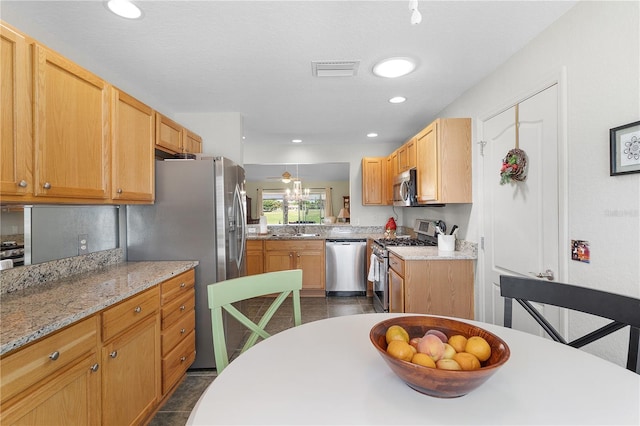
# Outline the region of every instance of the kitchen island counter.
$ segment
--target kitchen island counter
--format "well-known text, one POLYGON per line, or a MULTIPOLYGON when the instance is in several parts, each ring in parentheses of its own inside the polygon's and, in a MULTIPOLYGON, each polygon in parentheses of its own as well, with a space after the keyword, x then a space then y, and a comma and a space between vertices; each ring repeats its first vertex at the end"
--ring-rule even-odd
POLYGON ((477 250, 474 244, 459 240, 457 249, 453 252, 442 251, 435 247, 413 246, 396 246, 388 247, 389 252, 394 254, 404 260, 477 260, 477 250))
POLYGON ((99 269, 40 284, 2 295, 2 302, 0 306, 0 355, 10 352, 91 315, 197 266, 198 261, 157 261, 153 262, 121 262, 99 269))

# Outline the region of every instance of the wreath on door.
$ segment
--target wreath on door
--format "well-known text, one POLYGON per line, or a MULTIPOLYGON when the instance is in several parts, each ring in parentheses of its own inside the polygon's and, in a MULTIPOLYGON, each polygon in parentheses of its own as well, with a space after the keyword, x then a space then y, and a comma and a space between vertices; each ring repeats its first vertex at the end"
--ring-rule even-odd
POLYGON ((501 178, 500 183, 502 185, 514 181, 525 181, 527 176, 526 170, 527 166, 527 155, 524 150, 519 149, 519 105, 515 104, 515 126, 516 130, 515 141, 515 148, 508 151, 502 162, 500 173, 501 178))
POLYGON ((502 165, 500 171, 501 178, 500 183, 501 185, 514 181, 524 181, 526 178, 527 154, 522 150, 518 148, 514 148, 509 151, 508 152, 502 161, 502 165))

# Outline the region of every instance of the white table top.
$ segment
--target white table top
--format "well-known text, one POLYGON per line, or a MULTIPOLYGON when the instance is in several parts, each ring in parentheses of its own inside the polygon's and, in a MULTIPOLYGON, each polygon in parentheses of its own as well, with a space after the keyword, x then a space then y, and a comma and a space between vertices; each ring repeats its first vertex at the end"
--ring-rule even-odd
POLYGON ((399 314, 364 314, 339 317, 313 322, 281 332, 259 343, 232 362, 212 383, 200 398, 189 418, 188 425, 240 424, 475 424, 566 424, 589 425, 640 424, 640 376, 622 367, 582 351, 533 335, 494 325, 463 320, 479 325, 504 339, 510 347, 511 356, 508 362, 485 383, 465 396, 451 399, 434 398, 414 391, 392 372, 369 341, 369 331, 375 323, 399 314))

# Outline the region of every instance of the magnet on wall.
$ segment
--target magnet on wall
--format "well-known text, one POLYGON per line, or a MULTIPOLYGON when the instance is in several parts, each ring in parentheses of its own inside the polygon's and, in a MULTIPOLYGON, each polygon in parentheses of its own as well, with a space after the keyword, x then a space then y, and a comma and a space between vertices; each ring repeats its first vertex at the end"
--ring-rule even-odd
POLYGON ((590 263, 590 255, 589 242, 582 240, 571 240, 571 260, 578 261, 586 263, 590 263))

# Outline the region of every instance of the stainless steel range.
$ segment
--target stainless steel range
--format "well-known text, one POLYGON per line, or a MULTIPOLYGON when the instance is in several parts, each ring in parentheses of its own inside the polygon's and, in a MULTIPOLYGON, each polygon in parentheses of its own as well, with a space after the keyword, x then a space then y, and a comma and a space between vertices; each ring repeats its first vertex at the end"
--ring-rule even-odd
POLYGON ((437 236, 438 232, 446 232, 446 226, 444 222, 440 220, 436 220, 416 219, 414 227, 416 238, 406 237, 399 237, 388 239, 375 239, 372 245, 373 263, 373 297, 374 307, 377 312, 389 312, 389 278, 388 274, 389 264, 389 256, 388 247, 399 246, 437 246, 437 236))
POLYGON ((13 266, 20 266, 24 265, 24 261, 25 251, 23 244, 19 244, 15 241, 6 241, 1 243, 0 252, 0 260, 11 260, 13 266))

